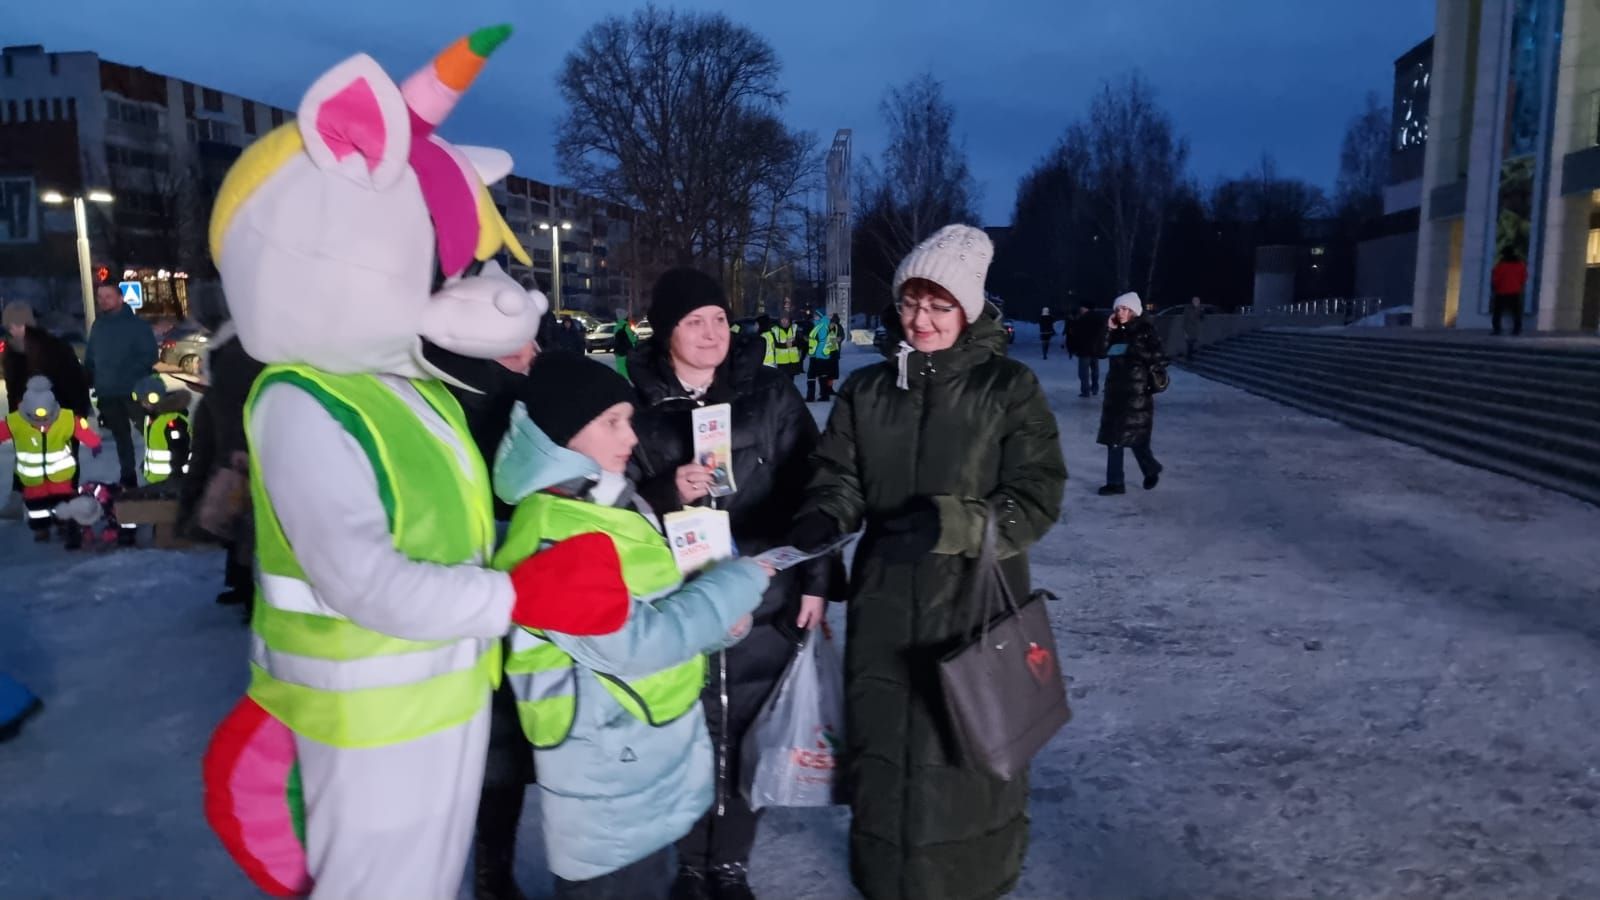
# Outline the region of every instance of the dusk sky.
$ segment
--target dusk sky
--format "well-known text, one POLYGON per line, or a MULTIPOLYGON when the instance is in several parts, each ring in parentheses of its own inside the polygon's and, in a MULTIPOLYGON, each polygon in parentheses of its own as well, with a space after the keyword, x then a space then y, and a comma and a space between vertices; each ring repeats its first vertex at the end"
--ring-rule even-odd
MULTIPOLYGON (((899 0, 693 3, 669 4, 681 9, 719 10, 770 40, 783 63, 787 121, 828 141, 837 128, 854 128, 858 155, 877 153, 884 133, 877 105, 886 87, 927 70, 946 83, 982 194, 985 224, 1009 223, 1018 180, 1083 110, 1102 79, 1141 69, 1192 143, 1192 170, 1203 184, 1249 168, 1268 151, 1284 173, 1332 187, 1343 128, 1371 89, 1389 100, 1393 60, 1431 33, 1435 0, 997 0, 991 3, 899 0)), ((451 0, 275 0, 6 0, 0 43, 42 43, 49 51, 93 50, 105 57, 293 109, 314 75, 351 53, 365 50, 400 78, 454 38, 484 24, 511 22, 518 32, 491 62, 482 80, 443 131, 454 141, 502 146, 515 154, 519 174, 560 182, 553 155, 553 127, 563 108, 554 83, 564 55, 594 21, 639 6, 619 0, 451 0)))

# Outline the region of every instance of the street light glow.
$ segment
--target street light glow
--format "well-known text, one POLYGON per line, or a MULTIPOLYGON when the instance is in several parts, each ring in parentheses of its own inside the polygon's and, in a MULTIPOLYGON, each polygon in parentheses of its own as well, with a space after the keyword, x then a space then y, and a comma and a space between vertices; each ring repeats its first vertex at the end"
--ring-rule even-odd
POLYGON ((57 191, 51 190, 40 193, 40 201, 48 204, 62 204, 66 202, 66 197, 57 191))
POLYGON ((114 199, 113 195, 107 191, 101 190, 91 190, 88 195, 88 199, 93 202, 102 203, 112 203, 114 199))
POLYGON ((571 230, 573 226, 570 222, 564 221, 560 223, 560 227, 565 230, 571 230))

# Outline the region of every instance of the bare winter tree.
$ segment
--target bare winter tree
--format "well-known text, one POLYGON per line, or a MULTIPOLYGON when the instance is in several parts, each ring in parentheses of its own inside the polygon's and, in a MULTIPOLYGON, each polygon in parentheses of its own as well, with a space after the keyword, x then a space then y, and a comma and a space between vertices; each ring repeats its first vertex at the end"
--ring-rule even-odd
POLYGON ((865 190, 860 194, 880 217, 876 233, 884 256, 895 261, 940 227, 957 222, 975 222, 980 196, 962 143, 955 133, 955 108, 945 97, 942 83, 926 73, 888 91, 879 107, 888 127, 888 145, 878 166, 867 160, 865 190))
POLYGON ((1183 187, 1189 151, 1187 139, 1178 136, 1170 115, 1158 104, 1153 88, 1137 71, 1117 82, 1106 81, 1091 103, 1086 119, 1070 127, 1063 142, 1062 154, 1083 176, 1083 202, 1086 215, 1109 245, 1116 291, 1139 290, 1150 295, 1169 207, 1183 187), (1141 274, 1136 268, 1136 259, 1141 248, 1147 248, 1147 265, 1141 274))
POLYGON ((1392 131, 1391 109, 1382 102, 1376 93, 1370 92, 1366 95, 1364 109, 1348 123, 1340 153, 1340 170, 1336 190, 1336 205, 1341 215, 1359 219, 1381 215, 1383 210, 1383 191, 1388 179, 1392 131))
POLYGON ((768 211, 761 205, 803 144, 776 116, 785 96, 778 86, 780 66, 771 46, 758 35, 718 14, 680 13, 649 6, 625 18, 612 15, 590 29, 566 59, 558 84, 569 109, 558 127, 557 153, 563 173, 580 189, 641 211, 641 239, 661 247, 679 261, 721 266, 730 260, 743 258, 752 218, 768 211))

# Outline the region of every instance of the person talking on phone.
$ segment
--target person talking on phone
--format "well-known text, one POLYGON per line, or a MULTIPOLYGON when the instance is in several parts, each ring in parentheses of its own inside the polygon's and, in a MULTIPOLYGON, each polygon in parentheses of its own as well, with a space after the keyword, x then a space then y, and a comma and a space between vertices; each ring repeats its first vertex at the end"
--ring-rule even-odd
POLYGON ((1154 399, 1156 370, 1165 368, 1165 352, 1154 326, 1142 313, 1142 304, 1138 294, 1130 292, 1116 298, 1106 331, 1100 337, 1097 357, 1108 359, 1103 409, 1097 442, 1107 447, 1108 455, 1106 483, 1098 492, 1103 496, 1124 495, 1124 448, 1131 448, 1144 476, 1143 487, 1150 491, 1158 485, 1163 468, 1151 450, 1155 403, 1154 399))

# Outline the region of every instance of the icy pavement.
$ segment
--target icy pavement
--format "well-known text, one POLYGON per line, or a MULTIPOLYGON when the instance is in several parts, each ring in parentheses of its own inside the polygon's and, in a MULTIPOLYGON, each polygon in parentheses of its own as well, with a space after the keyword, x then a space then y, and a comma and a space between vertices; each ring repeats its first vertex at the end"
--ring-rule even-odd
MULTIPOLYGON (((1038 761, 1033 774, 1033 846, 1017 897, 1600 897, 1600 737, 1600 509, 1536 487, 1462 466, 1175 371, 1173 388, 1158 401, 1155 449, 1168 469, 1158 490, 1100 499, 1105 455, 1093 442, 1099 402, 1077 399, 1073 363, 1060 356, 1037 363, 1033 343, 1016 346, 1043 374, 1061 422, 1071 479, 1062 523, 1034 553, 1036 580, 1064 598, 1054 610, 1078 716, 1038 761)), ((0 665, 33 685, 50 704, 17 741, 0 746, 0 897, 253 897, 206 829, 200 813, 199 758, 209 731, 244 686, 245 633, 234 611, 213 606, 223 566, 218 553, 138 551, 84 557, 32 546, 19 522, 0 523, 0 665)), ((777 810, 765 820, 751 873, 759 895, 774 900, 851 897, 845 862, 846 815, 840 810, 777 810)), ((536 895, 548 889, 532 803, 522 831, 521 884, 536 895)))

